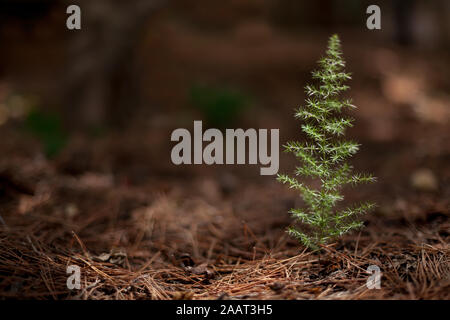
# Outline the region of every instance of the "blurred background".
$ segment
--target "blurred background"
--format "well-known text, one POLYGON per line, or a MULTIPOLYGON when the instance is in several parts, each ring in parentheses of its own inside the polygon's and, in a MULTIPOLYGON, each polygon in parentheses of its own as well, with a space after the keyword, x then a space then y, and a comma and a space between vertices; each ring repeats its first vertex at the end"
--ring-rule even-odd
MULTIPOLYGON (((300 139, 299 123, 293 119, 293 109, 304 102, 303 86, 311 81, 310 73, 325 49, 328 37, 333 33, 340 34, 348 69, 353 75, 348 94, 359 108, 351 114, 358 120, 348 135, 363 144, 362 152, 354 158, 358 168, 374 172, 380 179, 376 193, 383 197, 407 190, 440 191, 439 200, 449 196, 450 144, 449 140, 450 98, 449 91, 450 3, 446 1, 388 1, 378 3, 381 9, 381 30, 368 30, 366 8, 372 1, 231 0, 218 2, 203 0, 128 0, 65 1, 35 0, 2 0, 0 5, 0 133, 1 167, 5 175, 35 166, 24 174, 26 180, 40 170, 57 175, 78 177, 94 172, 99 183, 130 186, 150 185, 160 191, 171 188, 163 184, 171 179, 189 179, 212 175, 220 191, 247 177, 256 183, 272 183, 273 177, 259 177, 259 167, 173 166, 170 160, 170 132, 179 127, 192 128, 193 120, 203 120, 206 127, 231 128, 280 128, 281 143, 293 138, 300 139), (66 9, 69 4, 79 4, 82 12, 82 30, 68 30, 66 9)), ((279 171, 287 172, 295 160, 283 155, 279 171)), ((30 183, 33 191, 41 176, 37 173, 30 183)), ((3 194, 8 194, 8 187, 3 187, 3 194)))
MULTIPOLYGON (((284 280, 292 286, 282 298, 363 297, 358 291, 365 288, 361 274, 369 264, 379 265, 383 271, 383 290, 368 292, 370 297, 448 298, 448 256, 450 204, 450 1, 398 0, 389 1, 333 0, 302 1, 296 0, 73 0, 0 0, 0 297, 65 298, 77 293, 68 293, 66 265, 79 262, 95 289, 84 291, 82 298, 177 298, 177 291, 221 299, 223 291, 233 295, 239 290, 254 294, 262 285, 284 280), (351 161, 357 171, 372 172, 378 179, 378 183, 344 191, 347 204, 363 199, 379 204, 376 210, 364 218, 367 228, 337 240, 336 249, 360 260, 349 264, 342 253, 319 256, 318 264, 305 261, 313 257, 302 253, 294 272, 292 259, 303 249, 284 232, 292 221, 287 210, 302 205, 298 194, 275 181, 275 176, 260 176, 260 165, 240 166, 173 165, 170 158, 172 131, 177 128, 193 129, 193 120, 203 120, 203 128, 280 128, 280 145, 291 139, 302 140, 300 124, 292 115, 305 99, 304 86, 311 82, 311 72, 325 51, 329 35, 336 33, 341 37, 347 68, 353 77, 347 94, 358 108, 348 112, 357 120, 346 136, 363 144, 351 161), (81 30, 66 29, 66 9, 71 3, 81 6, 81 30), (367 6, 377 3, 381 9, 381 30, 366 29, 367 6), (98 284, 98 275, 84 259, 90 259, 110 277, 98 284), (216 282, 202 263, 212 264, 221 277, 216 282), (263 267, 267 256, 274 258, 273 269, 263 267), (335 274, 342 269, 348 273, 348 283, 335 274), (249 268, 234 273, 240 263, 249 268), (129 290, 131 283, 140 283, 138 289, 129 290), (289 268, 281 269, 277 263, 285 263, 289 268), (204 266, 195 272, 192 266, 204 266), (186 281, 188 273, 194 280, 186 281)), ((297 163, 292 155, 280 153, 280 173, 290 173, 297 163)), ((272 298, 277 286, 263 289, 272 298)))

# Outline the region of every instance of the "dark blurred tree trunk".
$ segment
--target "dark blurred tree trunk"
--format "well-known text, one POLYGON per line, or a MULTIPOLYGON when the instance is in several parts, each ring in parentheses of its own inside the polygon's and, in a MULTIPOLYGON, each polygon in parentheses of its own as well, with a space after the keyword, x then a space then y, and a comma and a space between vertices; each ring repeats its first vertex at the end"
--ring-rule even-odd
POLYGON ((405 0, 394 0, 393 5, 395 27, 395 38, 396 42, 400 44, 405 46, 413 44, 414 39, 413 35, 413 31, 412 22, 415 3, 415 0, 403 1, 405 0))
POLYGON ((450 49, 450 26, 449 22, 450 18, 450 4, 448 0, 440 0, 439 2, 438 0, 437 19, 437 24, 440 31, 440 39, 439 39, 442 45, 446 50, 450 49))
POLYGON ((163 0, 81 0, 69 2, 80 6, 82 14, 82 31, 69 31, 73 34, 68 44, 68 68, 64 85, 64 103, 67 108, 65 112, 68 124, 73 128, 78 127, 90 128, 100 126, 107 123, 120 124, 125 124, 130 110, 136 106, 139 93, 131 89, 135 78, 133 62, 134 53, 150 16, 161 5, 163 0))
POLYGON ((21 26, 28 32, 31 32, 35 26, 36 21, 40 20, 47 16, 52 7, 56 6, 55 5, 54 1, 48 0, 0 0, 0 28, 5 24, 10 22, 19 21, 21 26))
POLYGON ((300 1, 296 0, 278 0, 273 1, 272 10, 275 21, 281 25, 288 27, 305 26, 320 26, 328 29, 334 25, 336 16, 336 2, 332 0, 300 1))

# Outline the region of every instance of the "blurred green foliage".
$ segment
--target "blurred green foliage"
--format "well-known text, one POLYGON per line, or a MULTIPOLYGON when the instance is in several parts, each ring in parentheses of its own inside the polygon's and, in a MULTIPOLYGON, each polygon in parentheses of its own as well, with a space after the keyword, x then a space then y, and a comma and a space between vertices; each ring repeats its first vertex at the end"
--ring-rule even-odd
POLYGON ((45 154, 49 157, 54 157, 64 148, 67 143, 68 137, 67 133, 63 130, 62 119, 58 114, 46 112, 37 109, 33 109, 27 116, 25 120, 25 128, 40 140, 43 146, 45 154))
POLYGON ((213 127, 224 128, 232 124, 240 115, 249 102, 249 97, 245 95, 237 90, 225 87, 218 87, 202 85, 193 85, 190 90, 190 104, 202 112, 207 126, 213 127))

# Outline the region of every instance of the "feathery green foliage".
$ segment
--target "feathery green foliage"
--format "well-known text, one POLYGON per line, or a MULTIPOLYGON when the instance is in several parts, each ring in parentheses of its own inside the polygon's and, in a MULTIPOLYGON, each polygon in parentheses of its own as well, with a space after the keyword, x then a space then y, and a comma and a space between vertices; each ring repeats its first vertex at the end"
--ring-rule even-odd
POLYGON ((290 213, 296 222, 306 228, 290 227, 288 232, 306 246, 315 249, 331 240, 363 225, 357 218, 374 207, 374 203, 364 203, 341 210, 336 209, 336 205, 344 199, 340 192, 343 186, 347 184, 353 185, 374 182, 375 178, 370 175, 352 173, 352 167, 345 161, 358 151, 359 145, 355 142, 343 140, 345 129, 352 126, 353 119, 344 116, 340 113, 346 108, 355 108, 349 99, 339 99, 340 93, 350 88, 343 83, 352 76, 344 71, 345 63, 342 56, 340 41, 337 35, 332 35, 329 40, 326 56, 318 61, 319 70, 312 72, 313 78, 319 80, 317 85, 306 85, 305 90, 308 97, 305 106, 300 108, 296 112, 295 117, 303 121, 301 128, 308 138, 307 142, 288 142, 284 147, 286 152, 291 152, 300 160, 302 165, 296 168, 295 177, 279 174, 277 180, 299 191, 307 207, 306 209, 292 209, 290 213), (315 189, 298 180, 297 177, 311 178, 320 180, 321 188, 315 189))

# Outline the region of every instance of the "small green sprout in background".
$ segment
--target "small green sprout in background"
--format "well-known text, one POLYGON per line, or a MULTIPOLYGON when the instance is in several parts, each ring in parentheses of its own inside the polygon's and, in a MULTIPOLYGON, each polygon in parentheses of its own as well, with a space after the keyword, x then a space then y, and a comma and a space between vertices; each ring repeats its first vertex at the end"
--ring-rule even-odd
POLYGON ((248 104, 249 98, 245 95, 237 90, 225 87, 210 86, 202 85, 193 85, 190 90, 190 101, 193 106, 201 111, 205 117, 206 123, 209 126, 223 128, 233 123, 240 115, 248 104))
POLYGON ((3 95, 0 96, 0 127, 10 120, 18 120, 23 121, 24 128, 41 142, 45 155, 51 158, 55 156, 66 146, 69 137, 63 128, 61 117, 57 113, 44 111, 39 108, 39 96, 27 95, 14 91, 11 87, 5 86, 3 95))
POLYGON ((279 174, 277 180, 300 192, 307 208, 303 209, 292 209, 290 213, 297 223, 301 224, 305 227, 301 229, 296 226, 291 226, 288 231, 290 235, 296 238, 307 247, 315 249, 348 232, 362 227, 364 223, 356 218, 372 209, 375 205, 369 202, 364 203, 341 210, 336 209, 336 204, 344 199, 340 191, 345 184, 373 183, 376 179, 370 175, 352 173, 352 166, 344 162, 358 151, 360 145, 351 141, 346 141, 341 138, 344 134, 346 128, 352 126, 353 119, 338 115, 346 108, 355 108, 350 99, 338 99, 339 94, 349 88, 343 83, 352 77, 344 71, 345 63, 342 56, 340 41, 337 35, 332 35, 329 40, 326 56, 319 61, 319 70, 313 72, 313 78, 319 80, 320 84, 306 86, 305 91, 308 97, 304 107, 299 108, 296 112, 295 117, 304 121, 301 128, 308 138, 307 142, 288 142, 284 147, 286 152, 291 152, 300 160, 302 165, 296 168, 295 175, 320 180, 320 188, 316 189, 308 186, 296 178, 287 175, 279 174))
POLYGON ((62 121, 59 115, 55 113, 45 112, 38 109, 33 109, 27 116, 25 120, 25 128, 41 141, 46 156, 53 157, 59 154, 66 145, 68 141, 68 136, 63 128, 62 121))

